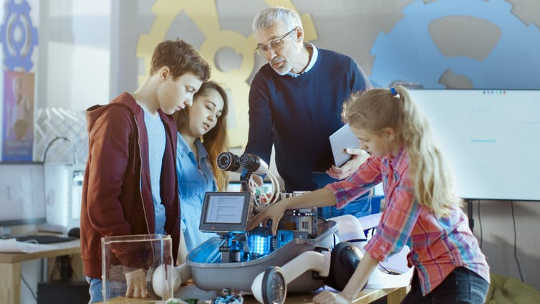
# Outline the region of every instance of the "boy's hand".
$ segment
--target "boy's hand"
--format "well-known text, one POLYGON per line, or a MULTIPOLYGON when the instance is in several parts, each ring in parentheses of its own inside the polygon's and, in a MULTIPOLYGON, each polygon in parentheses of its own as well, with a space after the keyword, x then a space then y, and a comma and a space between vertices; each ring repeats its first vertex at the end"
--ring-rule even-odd
POLYGON ((132 271, 125 274, 127 286, 126 297, 140 298, 144 298, 148 297, 148 292, 146 284, 146 277, 145 273, 143 269, 139 269, 132 271))
POLYGON ((342 180, 352 175, 359 167, 362 163, 370 157, 368 153, 361 149, 346 148, 345 152, 353 156, 352 158, 340 167, 337 167, 334 165, 329 169, 325 172, 334 179, 342 180))
POLYGON ((349 300, 343 296, 337 293, 335 293, 328 291, 324 291, 316 295, 313 299, 313 303, 316 304, 349 304, 353 302, 349 300))
POLYGON ((268 219, 272 219, 272 234, 274 235, 276 234, 279 222, 283 215, 285 211, 289 201, 288 199, 284 199, 277 202, 262 210, 254 217, 249 220, 248 226, 248 230, 251 230, 258 226, 260 223, 268 219))

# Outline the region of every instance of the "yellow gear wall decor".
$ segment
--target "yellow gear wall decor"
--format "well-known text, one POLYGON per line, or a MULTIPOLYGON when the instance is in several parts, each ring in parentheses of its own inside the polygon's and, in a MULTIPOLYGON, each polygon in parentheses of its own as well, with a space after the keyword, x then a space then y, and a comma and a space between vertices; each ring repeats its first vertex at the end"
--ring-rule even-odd
MULTIPOLYGON (((136 53, 137 57, 143 59, 145 71, 150 71, 151 58, 154 47, 164 39, 172 23, 178 14, 185 12, 205 36, 205 40, 202 44, 200 50, 201 55, 208 60, 212 70, 212 80, 222 84, 231 93, 229 97, 231 102, 230 109, 236 112, 230 114, 236 118, 234 125, 229 127, 229 144, 232 148, 247 144, 248 124, 248 106, 249 86, 246 82, 254 67, 255 51, 256 44, 253 34, 247 37, 237 32, 221 29, 215 0, 185 0, 181 1, 157 0, 152 8, 155 19, 148 34, 142 34, 139 38, 136 53), (230 47, 243 57, 240 68, 224 72, 217 68, 214 59, 218 51, 225 47, 230 47)), ((305 14, 301 16, 305 34, 305 42, 317 39, 316 31, 310 15, 305 14)), ((265 0, 269 7, 280 6, 296 10, 290 0, 265 0)), ((139 84, 143 82, 145 76, 139 76, 139 84)))

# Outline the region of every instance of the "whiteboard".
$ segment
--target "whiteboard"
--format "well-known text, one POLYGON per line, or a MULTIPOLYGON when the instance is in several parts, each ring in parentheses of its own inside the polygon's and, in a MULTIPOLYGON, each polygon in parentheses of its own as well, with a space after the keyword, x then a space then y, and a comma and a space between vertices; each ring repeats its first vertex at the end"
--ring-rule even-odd
POLYGON ((435 140, 439 145, 455 177, 455 189, 460 197, 471 199, 540 200, 540 91, 524 90, 503 91, 499 90, 410 90, 411 97, 429 120, 435 140))

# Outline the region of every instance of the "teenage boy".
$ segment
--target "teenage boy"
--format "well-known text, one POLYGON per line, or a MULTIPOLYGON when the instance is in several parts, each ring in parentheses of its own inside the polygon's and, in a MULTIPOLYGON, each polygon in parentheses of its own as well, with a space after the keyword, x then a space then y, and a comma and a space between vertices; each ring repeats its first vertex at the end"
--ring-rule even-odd
MULTIPOLYGON (((160 42, 154 50, 150 74, 142 86, 133 93, 124 93, 112 100, 110 104, 94 106, 87 110, 87 121, 89 136, 89 155, 84 179, 81 218, 81 250, 85 274, 90 285, 90 303, 102 301, 102 258, 101 237, 114 236, 144 234, 170 234, 173 241, 173 257, 176 258, 179 241, 179 203, 175 165, 176 145, 176 127, 173 119, 167 115, 192 104, 193 95, 210 75, 209 65, 192 46, 181 40, 160 42)), ((134 270, 126 274, 127 289, 126 297, 147 297, 144 265, 139 252, 126 248, 112 252, 119 263, 134 270)))

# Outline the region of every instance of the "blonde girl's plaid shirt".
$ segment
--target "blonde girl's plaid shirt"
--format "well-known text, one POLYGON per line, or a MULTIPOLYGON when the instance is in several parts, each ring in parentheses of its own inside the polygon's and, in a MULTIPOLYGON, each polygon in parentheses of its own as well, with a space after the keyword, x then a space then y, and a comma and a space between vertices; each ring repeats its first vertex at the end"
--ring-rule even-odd
POLYGON ((325 186, 334 193, 337 201, 336 208, 342 208, 349 202, 368 191, 374 186, 382 181, 385 195, 386 206, 375 234, 364 248, 375 260, 382 261, 386 256, 399 252, 404 245, 408 244, 411 250, 407 258, 409 266, 414 265, 417 271, 423 295, 427 294, 440 284, 456 267, 464 267, 476 273, 489 282, 489 267, 475 237, 469 228, 467 218, 460 208, 455 208, 448 217, 439 218, 427 207, 419 204, 414 197, 413 183, 408 176, 408 166, 409 160, 407 152, 402 149, 396 157, 370 157, 350 178, 325 186))

